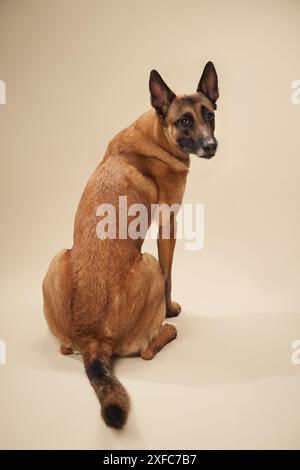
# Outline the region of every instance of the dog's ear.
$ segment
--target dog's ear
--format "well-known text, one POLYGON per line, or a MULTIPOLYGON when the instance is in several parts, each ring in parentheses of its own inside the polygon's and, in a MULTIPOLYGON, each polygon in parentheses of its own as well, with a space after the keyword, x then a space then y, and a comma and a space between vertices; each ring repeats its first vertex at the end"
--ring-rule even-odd
POLYGON ((204 69, 197 88, 197 92, 201 92, 211 100, 215 104, 219 97, 218 78, 214 65, 210 60, 206 65, 204 69))
POLYGON ((166 116, 169 107, 175 97, 175 95, 166 84, 156 70, 152 70, 150 74, 149 85, 150 92, 151 96, 151 103, 158 113, 164 117, 166 116))

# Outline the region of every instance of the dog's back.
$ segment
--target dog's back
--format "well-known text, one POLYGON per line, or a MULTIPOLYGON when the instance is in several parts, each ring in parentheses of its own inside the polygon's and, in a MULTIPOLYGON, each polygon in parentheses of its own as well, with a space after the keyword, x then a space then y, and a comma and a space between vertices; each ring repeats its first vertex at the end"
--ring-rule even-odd
MULTIPOLYGON (((169 206, 181 204, 189 167, 189 152, 208 159, 214 155, 217 145, 214 135, 214 112, 218 91, 217 77, 212 63, 208 63, 203 72, 196 94, 176 97, 166 85, 157 72, 153 71, 150 76, 151 101, 154 109, 146 113, 112 140, 108 147, 105 157, 88 182, 78 207, 75 220, 73 247, 58 254, 51 263, 43 283, 45 315, 51 331, 59 340, 62 354, 71 354, 75 348, 82 353, 86 372, 102 406, 102 416, 108 425, 119 428, 125 424, 129 409, 129 398, 124 388, 114 375, 112 367, 112 356, 137 354, 146 359, 150 359, 165 345, 176 337, 176 328, 172 325, 163 323, 166 315, 173 316, 180 314, 180 305, 171 300, 171 270, 175 239, 173 226, 169 239, 158 238, 159 262, 155 257, 141 252, 144 237, 131 237, 127 231, 133 216, 124 209, 120 211, 120 197, 127 197, 126 206, 143 205, 147 213, 148 225, 151 221, 151 205, 159 203, 169 206), (97 229, 105 217, 110 227, 110 221, 106 214, 112 208, 114 236, 103 237, 97 229), (121 225, 125 218, 126 229, 121 225)), ((164 219, 159 219, 159 233, 163 232, 164 219)))

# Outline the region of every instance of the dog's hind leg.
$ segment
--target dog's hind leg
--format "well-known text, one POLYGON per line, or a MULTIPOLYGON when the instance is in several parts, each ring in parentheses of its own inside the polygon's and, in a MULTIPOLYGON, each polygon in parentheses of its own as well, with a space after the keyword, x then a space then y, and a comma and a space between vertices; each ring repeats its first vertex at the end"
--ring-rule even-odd
POLYGON ((72 284, 70 268, 70 250, 63 250, 55 256, 50 265, 44 280, 43 284, 44 312, 49 328, 52 333, 58 340, 61 346, 60 350, 62 354, 72 354, 73 350, 72 345, 72 340, 70 339, 71 321, 71 302, 72 284))
POLYGON ((158 260, 151 255, 144 253, 138 266, 127 281, 130 288, 131 297, 127 297, 126 301, 136 306, 134 313, 135 323, 131 324, 114 353, 121 356, 132 355, 138 355, 146 359, 151 359, 164 345, 176 338, 176 328, 169 324, 162 325, 165 318, 166 310, 164 280, 158 260), (142 300, 141 304, 136 301, 137 298, 142 300))
POLYGON ((177 334, 177 331, 174 325, 170 324, 164 324, 161 328, 158 333, 151 341, 145 350, 141 353, 141 357, 146 360, 150 360, 167 344, 176 338, 177 334))

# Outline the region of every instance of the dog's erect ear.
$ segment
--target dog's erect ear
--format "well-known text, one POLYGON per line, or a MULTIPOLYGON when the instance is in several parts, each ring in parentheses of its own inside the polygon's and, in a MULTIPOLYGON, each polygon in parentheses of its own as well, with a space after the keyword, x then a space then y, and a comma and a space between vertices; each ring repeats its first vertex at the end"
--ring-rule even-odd
POLYGON ((164 117, 166 116, 169 107, 175 97, 175 95, 169 88, 156 70, 152 70, 150 74, 149 85, 150 92, 151 96, 151 103, 158 113, 164 117))
POLYGON ((206 96, 214 103, 216 102, 219 97, 218 78, 215 68, 212 62, 209 61, 206 65, 204 69, 197 88, 197 92, 201 92, 206 96))

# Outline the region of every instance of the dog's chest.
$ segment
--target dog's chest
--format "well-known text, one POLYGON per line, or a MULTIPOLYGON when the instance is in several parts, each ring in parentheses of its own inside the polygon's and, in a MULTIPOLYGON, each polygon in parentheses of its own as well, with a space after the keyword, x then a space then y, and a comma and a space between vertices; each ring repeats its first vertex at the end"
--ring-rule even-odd
POLYGON ((187 174, 177 173, 172 173, 168 175, 168 177, 163 179, 159 181, 158 189, 159 195, 159 203, 165 203, 171 206, 173 204, 181 204, 182 202, 186 184, 186 180, 187 174))

